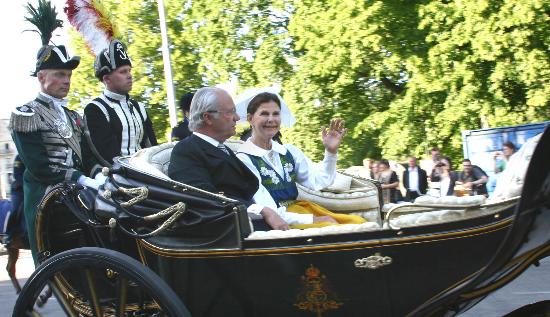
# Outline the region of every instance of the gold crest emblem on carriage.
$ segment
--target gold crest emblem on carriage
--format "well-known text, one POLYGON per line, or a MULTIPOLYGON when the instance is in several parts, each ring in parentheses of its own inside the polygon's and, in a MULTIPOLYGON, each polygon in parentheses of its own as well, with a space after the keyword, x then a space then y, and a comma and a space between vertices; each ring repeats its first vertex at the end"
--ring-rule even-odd
POLYGON ((317 317, 321 317, 327 310, 337 309, 344 304, 338 302, 335 294, 328 288, 328 280, 325 275, 323 275, 319 269, 312 265, 305 270, 305 275, 301 277, 303 286, 297 297, 297 301, 294 305, 301 310, 306 310, 315 313, 317 317))

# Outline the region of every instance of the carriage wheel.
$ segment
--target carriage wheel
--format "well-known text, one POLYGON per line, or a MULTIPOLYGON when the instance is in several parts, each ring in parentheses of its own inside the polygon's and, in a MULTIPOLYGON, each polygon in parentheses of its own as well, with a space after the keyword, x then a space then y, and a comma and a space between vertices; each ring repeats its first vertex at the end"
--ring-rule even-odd
POLYGON ((158 275, 138 261, 122 253, 107 249, 92 247, 85 247, 66 251, 55 255, 44 262, 38 267, 25 284, 16 302, 12 317, 28 316, 33 309, 33 305, 44 287, 49 284, 51 286, 67 316, 161 316, 186 317, 191 315, 180 299, 174 292, 158 275))

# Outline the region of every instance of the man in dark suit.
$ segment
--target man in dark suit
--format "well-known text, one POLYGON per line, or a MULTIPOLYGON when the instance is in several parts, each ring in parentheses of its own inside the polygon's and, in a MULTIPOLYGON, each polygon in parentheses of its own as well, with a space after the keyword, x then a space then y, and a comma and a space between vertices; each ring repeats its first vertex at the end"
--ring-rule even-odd
MULTIPOLYGON (((223 192, 225 196, 241 201, 249 208, 254 208, 252 199, 258 188, 258 178, 222 143, 236 133, 235 124, 240 119, 236 112, 235 105, 228 93, 218 88, 207 87, 198 90, 193 98, 190 109, 189 128, 194 134, 177 143, 171 154, 170 164, 168 170, 168 175, 174 180, 212 192, 217 193, 223 192)), ((253 219, 255 230, 282 229, 288 229, 288 225, 272 210, 266 207, 260 213, 263 219, 253 219)))
POLYGON ((428 185, 427 180, 427 175, 426 171, 417 166, 417 161, 416 157, 412 156, 408 158, 408 166, 406 170, 403 174, 403 185, 406 189, 406 197, 407 201, 413 201, 421 195, 427 194, 426 193, 428 185))

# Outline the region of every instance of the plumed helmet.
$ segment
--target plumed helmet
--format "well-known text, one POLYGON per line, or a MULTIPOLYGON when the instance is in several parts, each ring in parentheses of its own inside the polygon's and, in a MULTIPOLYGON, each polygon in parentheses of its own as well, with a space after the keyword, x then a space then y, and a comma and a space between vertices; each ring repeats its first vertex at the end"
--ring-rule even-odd
POLYGON ((63 26, 63 21, 57 18, 56 8, 52 5, 50 1, 44 0, 39 0, 37 6, 33 6, 31 3, 27 3, 26 8, 29 15, 25 16, 25 20, 33 25, 36 29, 32 30, 40 35, 42 45, 37 54, 35 70, 30 74, 35 77, 40 70, 51 69, 68 69, 73 70, 79 65, 80 57, 76 56, 70 58, 64 45, 49 45, 54 30, 63 26))
POLYGON ((96 57, 94 64, 95 75, 101 82, 103 76, 110 73, 116 69, 122 66, 127 65, 132 66, 130 57, 128 55, 125 46, 119 40, 113 39, 110 43, 109 47, 101 51, 96 57))
POLYGON ((65 46, 61 45, 56 46, 50 45, 45 45, 40 48, 37 54, 37 59, 35 71, 30 75, 37 76, 37 74, 40 70, 49 69, 66 69, 73 70, 79 65, 80 61, 80 57, 78 56, 69 57, 65 46))

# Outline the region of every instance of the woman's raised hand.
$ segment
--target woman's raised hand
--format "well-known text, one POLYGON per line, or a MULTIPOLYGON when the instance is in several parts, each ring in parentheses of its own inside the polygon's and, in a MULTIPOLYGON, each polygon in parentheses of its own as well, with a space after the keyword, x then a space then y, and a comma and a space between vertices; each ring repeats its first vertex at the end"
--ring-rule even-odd
POLYGON ((328 128, 324 127, 322 130, 322 140, 326 150, 331 153, 336 154, 339 146, 341 143, 347 131, 347 130, 344 126, 346 122, 342 119, 331 119, 330 123, 328 128))

